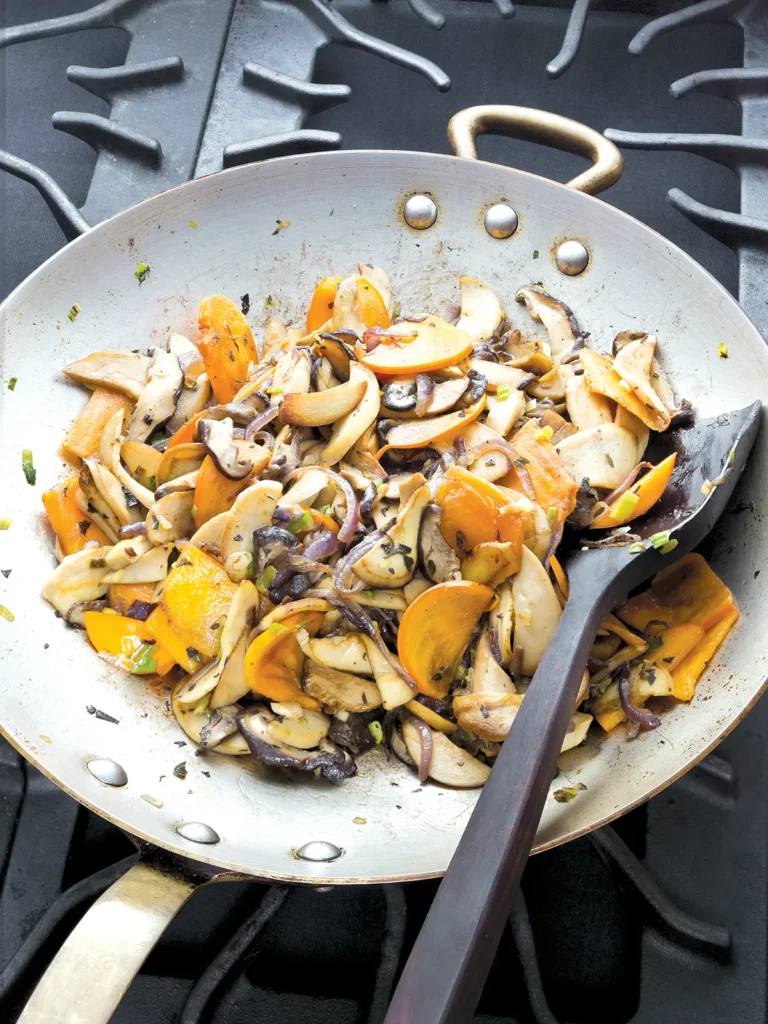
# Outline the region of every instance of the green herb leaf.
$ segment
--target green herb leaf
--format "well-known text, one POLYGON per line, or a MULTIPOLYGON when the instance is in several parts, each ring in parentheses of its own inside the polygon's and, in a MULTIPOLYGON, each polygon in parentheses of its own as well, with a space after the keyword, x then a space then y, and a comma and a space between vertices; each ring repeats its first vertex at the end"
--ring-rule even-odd
POLYGON ((130 671, 134 674, 151 674, 156 672, 157 668, 157 655, 158 649, 155 644, 146 643, 142 643, 140 647, 134 652, 131 658, 131 664, 130 671))
POLYGON ((554 526, 557 519, 557 509, 553 507, 550 507, 547 512, 547 516, 548 522, 550 529, 554 526))
POLYGON ((261 573, 256 583, 257 589, 261 594, 266 594, 276 574, 276 568, 272 565, 267 565, 261 573))
POLYGON ((6 607, 4 605, 0 605, 0 616, 1 616, 8 621, 11 622, 15 621, 15 617, 11 611, 6 607))
POLYGON ((173 775, 178 778, 182 780, 186 778, 188 773, 186 766, 186 762, 181 762, 174 767, 173 771, 173 775))
POLYGON ((22 468, 28 484, 34 486, 36 482, 36 471, 33 464, 33 454, 31 450, 23 449, 22 452, 22 468))
POLYGON ((566 787, 558 790, 553 794, 555 801, 562 803, 567 803, 574 799, 580 791, 583 791, 587 789, 586 785, 580 782, 571 787, 566 787))
POLYGON ((9 379, 7 386, 9 391, 14 391, 17 383, 18 382, 18 378, 14 376, 9 379))
POLYGON ((373 721, 368 724, 368 728, 377 745, 382 745, 384 738, 382 727, 380 721, 373 721))
POLYGON ((265 389, 265 393, 270 396, 283 394, 283 388, 275 386, 269 386, 265 389))
POLYGON ((151 269, 149 265, 141 261, 138 265, 134 275, 140 284, 144 283, 145 280, 151 269))
POLYGON ((149 476, 146 480, 146 487, 154 493, 157 488, 156 476, 149 476))

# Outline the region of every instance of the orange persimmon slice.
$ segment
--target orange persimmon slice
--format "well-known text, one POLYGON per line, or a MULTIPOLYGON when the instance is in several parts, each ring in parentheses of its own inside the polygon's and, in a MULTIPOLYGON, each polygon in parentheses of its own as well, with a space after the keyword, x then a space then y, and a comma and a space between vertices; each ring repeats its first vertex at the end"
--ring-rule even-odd
POLYGON ((166 612, 161 606, 157 606, 147 619, 145 624, 149 635, 173 657, 174 661, 178 664, 187 672, 192 674, 202 666, 202 657, 194 657, 195 649, 187 645, 180 633, 175 629, 166 612))
POLYGON ((654 577, 650 589, 635 596, 617 610, 618 617, 635 629, 642 632, 652 619, 675 625, 692 622, 707 630, 728 614, 733 606, 733 597, 730 591, 715 574, 700 554, 692 552, 665 568, 654 577))
POLYGON ((361 361, 376 373, 382 375, 399 375, 431 371, 454 365, 470 354, 472 350, 472 339, 463 331, 434 315, 421 322, 404 322, 391 329, 389 337, 385 337, 371 352, 360 354, 361 361), (398 332, 404 336, 401 342, 395 336, 398 332))
POLYGON ((254 470, 242 480, 233 480, 220 473, 210 456, 205 457, 199 471, 195 488, 194 507, 195 524, 197 529, 218 514, 229 510, 240 492, 252 483, 255 475, 263 470, 272 455, 267 449, 257 452, 261 461, 254 463, 254 470))
POLYGON ((340 276, 330 276, 321 280, 314 290, 307 313, 306 330, 307 335, 316 331, 325 324, 332 315, 337 289, 342 280, 340 276))
POLYGON ((88 458, 99 451, 103 429, 116 412, 123 410, 126 416, 132 408, 132 403, 127 396, 107 388, 96 388, 91 394, 88 402, 73 422, 62 446, 65 454, 80 459, 88 458))
POLYGON ((152 652, 153 669, 144 668, 139 674, 148 674, 153 671, 161 675, 165 674, 175 665, 175 660, 171 654, 160 645, 156 644, 146 622, 125 616, 95 611, 89 611, 84 614, 84 623, 88 637, 95 649, 100 652, 105 652, 117 658, 122 668, 129 672, 136 671, 137 665, 137 657, 143 645, 155 644, 156 651, 152 652))
POLYGON ((445 474, 435 501, 442 510, 440 528, 444 538, 458 554, 466 552, 480 543, 499 541, 511 541, 521 549, 531 515, 530 511, 517 507, 509 495, 493 484, 458 466, 452 466, 445 474))
POLYGON ((387 444, 376 453, 376 458, 380 459, 385 452, 391 449, 406 449, 422 447, 458 428, 463 429, 479 416, 485 407, 486 399, 484 394, 478 401, 462 410, 437 416, 430 419, 406 421, 394 426, 387 434, 387 444))
POLYGON ((78 476, 74 474, 43 494, 42 501, 52 527, 58 539, 62 554, 66 556, 83 549, 88 542, 95 540, 99 546, 111 544, 103 532, 80 508, 75 498, 78 485, 78 476))
POLYGON ((542 429, 535 420, 530 420, 512 437, 512 443, 520 458, 525 460, 524 465, 532 485, 536 501, 550 516, 553 526, 564 522, 567 517, 574 509, 579 485, 565 468, 555 447, 548 436, 549 431, 542 429), (554 509, 554 516, 550 515, 550 509, 554 509))
POLYGON ((482 614, 486 611, 494 595, 493 589, 482 584, 462 580, 441 583, 425 591, 408 606, 401 621, 398 632, 398 655, 403 666, 416 683, 422 693, 438 699, 446 696, 460 661, 482 614))
POLYGON ((623 386, 621 378, 608 358, 588 348, 583 348, 579 354, 587 384, 590 390, 615 401, 626 410, 636 416, 650 429, 662 431, 668 426, 668 419, 665 421, 658 411, 647 406, 639 399, 634 391, 623 386))
POLYGON ((243 314, 233 301, 222 295, 212 295, 201 302, 198 313, 198 325, 201 333, 198 344, 217 403, 231 402, 237 392, 248 379, 249 363, 257 364, 259 360, 251 330, 243 314))
POLYGON ((109 599, 110 607, 121 614, 125 614, 136 601, 151 603, 157 600, 155 593, 157 589, 157 582, 138 584, 111 584, 109 592, 109 599))
POLYGON ((163 586, 162 595, 162 604, 174 628, 180 633, 187 645, 193 647, 207 658, 214 657, 218 651, 220 632, 237 588, 219 562, 202 550, 191 545, 187 545, 183 548, 181 556, 173 566, 163 586))
POLYGON ((616 511, 622 499, 620 498, 613 502, 610 507, 592 522, 590 529, 614 528, 631 521, 646 513, 661 497, 668 485, 674 469, 677 455, 674 453, 650 470, 625 492, 635 495, 638 499, 630 513, 622 518, 616 518, 616 511))
POLYGON ((689 701, 693 698, 697 682, 719 647, 735 624, 739 616, 738 610, 734 606, 713 626, 709 629, 701 640, 677 665, 672 672, 675 697, 680 700, 689 701))
MULTIPOLYGON (((304 656, 295 635, 298 624, 292 629, 282 623, 274 622, 266 630, 254 639, 248 648, 245 658, 245 679, 252 690, 271 700, 288 703, 297 703, 306 709, 319 710, 319 702, 304 692, 301 686, 304 656)), ((308 616, 313 613, 304 613, 308 616)))
POLYGON ((661 644, 654 650, 647 653, 644 657, 655 665, 661 666, 672 674, 677 667, 687 656, 704 638, 706 634, 704 629, 700 625, 693 623, 683 623, 663 630, 660 634, 661 644))

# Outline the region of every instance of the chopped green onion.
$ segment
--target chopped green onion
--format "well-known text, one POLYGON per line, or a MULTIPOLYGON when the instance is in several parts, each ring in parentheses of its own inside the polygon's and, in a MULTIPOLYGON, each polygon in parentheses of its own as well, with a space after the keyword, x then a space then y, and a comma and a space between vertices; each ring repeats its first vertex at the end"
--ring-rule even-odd
POLYGON ((11 622, 15 621, 15 617, 11 611, 6 607, 4 605, 0 605, 0 616, 1 616, 8 621, 11 622))
POLYGON ((677 547, 679 543, 677 539, 671 539, 668 543, 662 546, 659 550, 662 555, 666 555, 670 553, 677 547))
POLYGON ((163 802, 148 794, 141 794, 141 798, 153 806, 159 809, 162 809, 164 805, 163 802))
POLYGON ((197 509, 196 505, 192 504, 194 505, 191 508, 191 514, 194 520, 197 518, 197 509))
POLYGON ((265 393, 270 396, 283 394, 283 388, 275 386, 269 386, 265 389, 265 393))
POLYGON ((375 593, 373 589, 365 589, 361 592, 366 598, 371 599, 375 598, 375 593))
POLYGON ((290 533, 295 534, 311 529, 314 524, 314 520, 309 510, 305 510, 302 515, 289 522, 287 528, 290 533))
POLYGON ((137 266, 134 276, 138 280, 140 284, 144 283, 147 275, 151 269, 149 265, 141 261, 137 266))
POLYGON ((539 250, 534 250, 533 255, 533 259, 536 259, 540 258, 539 250))
POLYGON ((328 515, 331 510, 331 504, 324 504, 326 505, 321 505, 318 509, 319 512, 324 515, 328 515))
POLYGON ((569 802, 575 798, 579 792, 587 789, 586 785, 580 782, 571 787, 565 787, 557 790, 553 795, 554 799, 558 802, 563 803, 569 802))
POLYGON ((729 453, 727 463, 729 467, 733 465, 735 461, 735 449, 732 449, 729 453))
POLYGON ((654 534, 649 538, 653 547, 658 550, 670 543, 671 530, 659 532, 654 534))
POLYGON ((33 465, 33 454, 31 450, 23 449, 22 452, 22 468, 28 484, 34 486, 36 482, 36 471, 33 465))
POLYGON ((212 693, 208 693, 199 699, 194 706, 193 713, 197 715, 202 715, 207 712, 212 693))
POLYGON ((157 489, 157 484, 155 476, 149 476, 146 481, 146 487, 153 492, 157 489))
POLYGON ((67 314, 68 319, 73 322, 81 311, 81 307, 75 302, 70 309, 67 314))
POLYGON ((340 709, 334 713, 334 717, 340 721, 345 722, 349 719, 350 712, 344 709, 340 709))
POLYGON ((728 358, 728 349, 727 345, 722 341, 718 346, 718 357, 722 359, 728 358))
POLYGON ((381 745, 384 740, 383 732, 381 724, 379 721, 373 721, 368 724, 368 728, 377 745, 381 745))
POLYGON ((12 524, 12 520, 9 518, 0 518, 0 530, 8 530, 12 524))
POLYGON ((89 561, 89 568, 94 569, 102 568, 106 568, 107 564, 104 558, 96 558, 89 561))
POLYGON ((9 379, 7 387, 11 391, 15 390, 16 385, 18 381, 18 378, 14 376, 9 379))
POLYGON ((643 542, 638 542, 630 545, 628 549, 630 554, 637 554, 641 553, 645 550, 645 546, 643 542))
POLYGON ((272 565, 267 565, 261 573, 256 584, 258 591, 263 594, 266 594, 276 574, 276 568, 272 565))
POLYGON ((142 643, 140 647, 135 651, 131 658, 131 664, 130 671, 134 674, 151 674, 156 672, 157 668, 157 644, 142 643))
POLYGON ((510 390, 508 386, 504 385, 497 386, 496 398, 498 402, 503 402, 509 399, 510 395, 510 390))
POLYGON ((199 226, 198 225, 194 220, 190 220, 189 223, 190 226, 195 229, 199 226))
POLYGON ((622 523, 629 519, 639 502, 639 496, 631 491, 627 491, 617 500, 611 512, 612 517, 619 523, 622 523))
POLYGON ((550 529, 554 526, 557 519, 557 509, 553 507, 550 507, 547 512, 547 516, 548 522, 550 529))

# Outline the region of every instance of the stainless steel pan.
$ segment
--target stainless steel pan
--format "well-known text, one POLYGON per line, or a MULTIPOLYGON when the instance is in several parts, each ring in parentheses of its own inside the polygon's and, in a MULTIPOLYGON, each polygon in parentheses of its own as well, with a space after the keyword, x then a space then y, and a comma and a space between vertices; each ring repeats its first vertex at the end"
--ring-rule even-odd
MULTIPOLYGON (((267 295, 281 318, 301 318, 314 282, 328 273, 346 273, 358 258, 387 267, 405 311, 439 307, 456 296, 458 275, 473 273, 499 293, 513 322, 530 331, 528 317, 512 300, 517 286, 537 279, 570 305, 597 347, 605 348, 621 328, 657 332, 670 378, 703 417, 768 397, 768 353, 759 334, 729 294, 689 257, 654 231, 588 195, 610 185, 621 174, 621 154, 598 133, 566 119, 522 108, 483 107, 457 114, 449 132, 457 157, 407 152, 342 152, 286 158, 224 171, 163 192, 86 233, 42 266, 3 304, 3 378, 18 377, 16 390, 3 393, 2 512, 14 521, 2 538, 2 598, 17 619, 1 623, 0 729, 26 757, 75 798, 138 838, 144 859, 98 901, 68 940, 24 1013, 23 1022, 106 1022, 141 961, 197 883, 212 879, 251 876, 270 881, 322 885, 416 879, 441 875, 449 861, 477 794, 419 785, 407 768, 372 755, 361 758, 359 776, 341 786, 269 773, 250 761, 215 755, 197 759, 157 697, 96 659, 81 636, 54 618, 38 592, 54 563, 52 540, 40 508, 40 491, 61 475, 57 446, 84 399, 57 371, 72 359, 101 348, 135 348, 164 340, 170 328, 194 334, 196 304, 207 293, 249 294, 257 323, 267 295), (517 170, 475 161, 474 135, 489 130, 542 141, 589 155, 595 164, 567 187, 517 170), (419 230, 404 221, 403 206, 412 195, 430 196, 438 213, 433 225, 419 230), (517 211, 517 231, 504 239, 486 231, 486 212, 500 202, 517 211), (557 266, 573 271, 565 241, 581 242, 590 257, 585 271, 571 277, 557 266), (21 448, 33 449, 39 486, 27 487, 21 469, 21 448), (133 276, 139 260, 152 268, 143 286, 133 276), (114 725, 86 712, 90 705, 119 720, 114 725), (189 774, 182 782, 171 771, 183 759, 189 774), (75 301, 83 310, 73 323, 65 315, 75 301), (717 358, 721 341, 728 347, 728 359, 717 358)), ((764 689, 768 656, 761 581, 753 575, 768 557, 768 541, 751 512, 722 518, 712 563, 738 598, 743 617, 703 679, 692 704, 666 712, 661 728, 627 744, 621 736, 593 740, 562 758, 562 778, 587 784, 577 800, 565 805, 549 800, 538 832, 537 851, 586 833, 655 794, 704 756, 740 719, 764 689)), ((738 500, 762 508, 768 486, 768 444, 759 441, 738 500)))

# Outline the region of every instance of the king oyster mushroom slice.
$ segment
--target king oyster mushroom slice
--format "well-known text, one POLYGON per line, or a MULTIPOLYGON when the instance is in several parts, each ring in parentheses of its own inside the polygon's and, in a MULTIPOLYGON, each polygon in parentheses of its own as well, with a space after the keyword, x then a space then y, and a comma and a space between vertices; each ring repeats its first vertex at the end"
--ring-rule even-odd
POLYGON ((517 421, 522 418, 525 411, 526 401, 526 396, 524 392, 519 390, 511 390, 502 401, 497 396, 488 395, 486 402, 487 415, 485 425, 504 438, 511 431, 517 421))
POLYGON ((343 280, 338 286, 334 303, 331 326, 333 331, 346 330, 353 330, 361 339, 366 329, 365 324, 358 314, 356 308, 358 282, 360 278, 357 274, 343 280))
POLYGON ((117 390, 134 400, 138 400, 147 382, 149 369, 152 362, 150 357, 138 353, 122 352, 98 352, 90 355, 69 365, 63 372, 69 377, 92 388, 105 387, 117 390))
POLYGON ((431 582, 418 575, 416 575, 403 587, 403 595, 407 606, 411 604, 423 593, 431 587, 431 582))
POLYGON ((475 278, 463 275, 460 279, 461 305, 461 314, 456 326, 468 334, 474 343, 478 344, 488 340, 498 328, 503 318, 503 311, 500 303, 494 292, 475 278))
POLYGON ((142 442, 130 441, 123 441, 120 450, 120 457, 124 463, 130 476, 146 488, 151 478, 157 479, 157 473, 163 457, 162 453, 152 446, 142 442))
MULTIPOLYGON (((374 678, 381 694, 382 703, 386 711, 392 710, 408 702, 414 698, 414 692, 402 678, 380 651, 376 643, 371 637, 365 636, 364 641, 369 663, 373 672, 374 678)), ((392 660, 397 660, 394 655, 392 660)))
POLYGON ((147 552, 134 561, 123 568, 112 570, 104 580, 110 584, 115 583, 128 583, 132 584, 158 582, 166 578, 168 571, 168 560, 174 548, 175 544, 171 542, 158 546, 154 546, 147 552))
MULTIPOLYGON (((674 682, 670 673, 666 668, 658 666, 647 667, 641 662, 632 664, 630 671, 630 693, 633 704, 642 705, 652 696, 668 697, 674 695, 674 682)), ((591 710, 595 715, 618 710, 621 706, 618 682, 612 682, 599 697, 592 701, 591 710)))
POLYGON ((279 499, 277 505, 295 505, 310 506, 318 497, 328 484, 328 476, 320 469, 300 474, 296 479, 279 499))
POLYGON ((522 561, 520 570, 512 579, 512 587, 514 611, 514 648, 520 648, 522 653, 522 674, 528 676, 533 676, 563 612, 548 574, 535 554, 524 546, 522 550, 522 561))
POLYGON ((329 465, 334 465, 346 456, 355 443, 377 418, 380 407, 380 397, 378 381, 374 373, 362 364, 356 361, 350 364, 350 382, 355 383, 363 380, 366 385, 365 394, 357 407, 334 425, 329 439, 323 451, 322 460, 329 465))
POLYGON ((345 673, 370 676, 374 674, 366 652, 365 635, 358 632, 351 632, 329 637, 310 638, 306 630, 301 629, 296 632, 297 640, 306 657, 319 665, 345 673))
MULTIPOLYGON (((454 712, 459 723, 466 730, 472 732, 481 739, 492 742, 501 742, 505 740, 524 698, 522 694, 489 694, 462 695, 454 699, 454 712)), ((562 753, 577 746, 584 741, 594 716, 580 712, 574 712, 569 729, 566 733, 561 748, 562 753)))
POLYGON ((370 711, 382 705, 383 701, 381 692, 375 681, 345 672, 332 669, 308 659, 305 663, 304 672, 303 687, 306 693, 320 701, 320 703, 334 711, 343 710, 354 712, 370 711))
POLYGON ((280 744, 306 750, 317 748, 320 743, 328 734, 331 723, 329 716, 321 712, 305 709, 298 705, 282 705, 278 703, 271 703, 271 709, 279 718, 267 724, 267 731, 273 740, 280 744))
POLYGON ((332 424, 353 411, 358 406, 366 391, 366 384, 363 380, 351 381, 326 390, 306 393, 290 393, 284 395, 280 415, 282 422, 302 427, 308 427, 332 424))
POLYGON ((231 578, 236 582, 248 576, 253 564, 254 542, 254 532, 271 524, 275 509, 282 492, 281 485, 275 481, 260 481, 245 489, 239 494, 228 514, 220 539, 220 546, 222 562, 231 578))
POLYGON ((317 749, 307 750, 281 743, 274 739, 267 726, 277 720, 275 715, 265 709, 242 711, 238 721, 240 731, 255 758, 269 766, 316 773, 329 780, 341 780, 353 776, 356 772, 356 766, 349 754, 326 739, 321 740, 317 749))
POLYGON ((155 493, 156 500, 159 501, 167 496, 180 492, 194 492, 199 475, 199 470, 197 469, 179 476, 158 487, 155 493))
POLYGON ((393 312, 393 293, 391 281, 386 271, 382 268, 375 265, 358 262, 358 269, 361 277, 371 283, 378 292, 382 299, 391 318, 393 312))
POLYGON ((215 710, 200 731, 200 746, 206 749, 212 749, 228 737, 238 733, 237 715, 241 709, 233 704, 215 710))
POLYGON ((220 548, 221 539, 224 528, 229 519, 229 511, 216 515, 200 526, 191 538, 191 542, 197 546, 213 547, 220 548))
POLYGON ((105 556, 105 560, 110 570, 114 571, 127 567, 152 549, 152 543, 144 536, 137 536, 120 541, 111 548, 109 554, 105 556))
POLYGON ((199 469, 207 453, 206 447, 201 443, 188 442, 178 444, 168 448, 161 456, 154 474, 157 485, 162 485, 178 477, 199 469))
POLYGON ((593 715, 582 712, 575 711, 571 719, 571 725, 566 733, 561 748, 561 754, 580 745, 586 738, 590 726, 593 720, 593 715))
POLYGON ((506 387, 511 391, 522 390, 534 383, 537 379, 535 375, 531 373, 504 363, 497 363, 474 358, 470 360, 470 368, 485 378, 488 390, 495 391, 500 387, 506 387))
POLYGON ((573 313, 566 304, 550 295, 539 284, 532 284, 518 290, 515 296, 516 301, 524 303, 530 316, 534 321, 543 323, 548 335, 551 353, 557 363, 567 357, 585 346, 584 336, 573 313))
MULTIPOLYGON (((442 784, 456 788, 477 788, 482 786, 490 774, 490 768, 454 743, 443 733, 430 729, 432 742, 432 756, 428 773, 429 777, 442 784)), ((422 751, 422 737, 420 729, 407 717, 402 723, 402 735, 409 755, 416 765, 420 764, 422 751)))
POLYGON ((144 441, 158 425, 165 423, 173 414, 178 397, 183 387, 184 377, 179 359, 170 352, 159 352, 149 371, 147 382, 140 395, 127 425, 126 439, 136 441, 144 441))
MULTIPOLYGON (((184 684, 183 680, 175 689, 171 698, 171 708, 178 724, 184 732, 194 743, 201 745, 201 736, 203 728, 209 723, 209 717, 207 711, 202 714, 195 714, 194 709, 179 704, 177 697, 179 691, 184 684)), ((242 756, 251 754, 249 746, 241 734, 237 732, 222 740, 213 748, 209 745, 207 749, 212 749, 217 753, 234 756, 242 756)))
POLYGON ((100 527, 112 543, 117 543, 121 524, 97 487, 90 469, 86 462, 82 463, 78 476, 78 489, 75 496, 77 502, 82 511, 91 517, 96 525, 100 527))
POLYGON ((637 444, 635 436, 627 430, 613 423, 608 423, 580 431, 557 443, 556 449, 566 470, 578 481, 588 479, 591 486, 612 490, 620 485, 636 465, 637 457, 637 444))
POLYGON ((641 461, 645 453, 650 437, 650 429, 636 416, 627 410, 622 406, 617 404, 614 419, 614 424, 627 430, 634 436, 637 450, 636 458, 636 462, 641 461))
POLYGON ((93 482, 111 511, 114 517, 121 526, 129 525, 139 521, 141 517, 139 510, 135 503, 132 507, 128 506, 124 490, 115 475, 95 458, 90 458, 83 461, 90 471, 93 482))
POLYGON ((613 421, 613 415, 611 401, 604 396, 590 390, 583 374, 579 375, 571 374, 568 379, 565 388, 565 398, 568 415, 571 421, 578 430, 584 430, 613 421))
POLYGON ((194 490, 185 489, 166 494, 151 506, 146 517, 146 536, 153 545, 163 545, 171 541, 191 538, 195 531, 195 523, 192 511, 194 503, 194 490))
POLYGON ((212 391, 210 380, 207 372, 202 372, 191 385, 185 382, 184 387, 179 395, 173 415, 167 422, 166 427, 173 434, 194 416, 205 409, 211 397, 212 391))
POLYGON ((41 593, 64 618, 74 605, 97 600, 107 592, 109 584, 105 579, 109 571, 105 558, 111 549, 107 547, 85 548, 65 557, 45 583, 41 593))
POLYGON ((461 569, 459 559, 440 531, 441 507, 430 502, 425 508, 421 520, 418 539, 419 560, 422 571, 434 584, 461 579, 461 569))
POLYGON ((122 465, 121 458, 121 451, 123 439, 121 435, 124 414, 123 410, 119 410, 107 423, 102 432, 99 450, 100 461, 112 472, 126 490, 136 498, 139 503, 148 509, 154 502, 154 492, 132 478, 122 465))
POLYGON ((623 381, 630 385, 641 402, 658 414, 661 429, 668 427, 671 417, 670 411, 655 389, 652 375, 657 338, 654 335, 632 341, 622 347, 614 359, 613 368, 623 381))
POLYGON ((498 589, 498 603, 495 609, 489 613, 489 623, 496 635, 496 640, 501 659, 501 663, 504 668, 508 668, 512 658, 512 635, 514 620, 514 603, 512 583, 508 579, 498 589))
POLYGON ((493 654, 490 637, 490 629, 485 629, 478 640, 475 651, 471 677, 471 694, 512 694, 516 692, 511 678, 497 661, 493 654))
POLYGON ((221 420, 215 420, 204 418, 200 419, 197 424, 197 438, 206 448, 219 472, 231 480, 242 480, 252 472, 255 464, 251 461, 240 461, 240 453, 233 439, 233 422, 231 418, 227 417, 221 420))
POLYGON ((355 563, 353 569, 354 574, 371 586, 384 587, 401 587, 412 577, 418 556, 419 532, 422 514, 430 500, 429 487, 423 483, 408 499, 399 512, 395 523, 389 533, 355 563))

